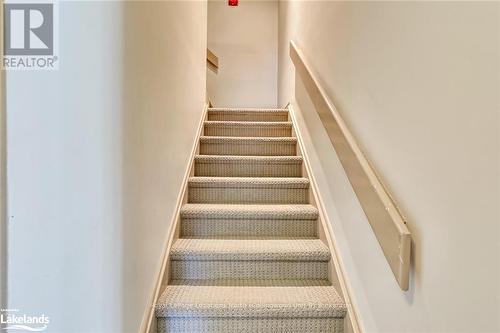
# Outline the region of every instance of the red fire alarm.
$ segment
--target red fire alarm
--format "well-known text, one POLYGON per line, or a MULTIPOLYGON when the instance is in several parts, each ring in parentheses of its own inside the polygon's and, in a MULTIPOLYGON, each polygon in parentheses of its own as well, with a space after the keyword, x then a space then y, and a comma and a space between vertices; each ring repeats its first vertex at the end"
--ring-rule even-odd
POLYGON ((231 6, 238 6, 238 0, 228 0, 228 5, 231 6))

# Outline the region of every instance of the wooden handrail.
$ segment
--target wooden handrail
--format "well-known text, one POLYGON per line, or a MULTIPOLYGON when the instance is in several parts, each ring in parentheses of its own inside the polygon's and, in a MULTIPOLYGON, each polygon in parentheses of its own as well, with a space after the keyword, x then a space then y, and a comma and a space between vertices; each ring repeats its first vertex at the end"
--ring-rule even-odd
POLYGON ((217 56, 210 50, 207 47, 207 59, 206 57, 207 63, 207 67, 214 71, 216 73, 218 72, 219 66, 219 60, 217 56))
POLYGON ((290 46, 290 56, 295 67, 296 73, 301 78, 343 167, 373 230, 401 289, 406 291, 409 286, 409 279, 411 240, 411 234, 402 215, 372 166, 366 158, 335 107, 322 88, 300 50, 292 40, 290 46))

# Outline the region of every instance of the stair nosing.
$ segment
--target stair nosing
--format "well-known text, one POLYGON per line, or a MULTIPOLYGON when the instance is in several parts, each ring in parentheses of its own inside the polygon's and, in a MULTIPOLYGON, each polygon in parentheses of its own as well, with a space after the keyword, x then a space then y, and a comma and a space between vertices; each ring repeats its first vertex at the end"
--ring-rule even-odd
POLYGON ((195 176, 193 177, 189 177, 188 182, 188 187, 195 188, 241 188, 270 188, 299 189, 307 189, 310 185, 309 179, 304 177, 209 177, 195 176))
POLYGON ((257 126, 268 127, 282 127, 291 128, 292 126, 292 122, 286 121, 267 121, 269 122, 263 121, 217 121, 208 120, 204 121, 204 126, 215 126, 219 125, 220 126, 224 125, 229 126, 242 126, 246 127, 250 126, 259 127, 257 126))
POLYGON ((300 204, 280 205, 276 204, 268 205, 242 204, 193 204, 189 203, 182 206, 180 212, 181 218, 187 218, 194 219, 198 218, 213 219, 244 219, 253 220, 266 219, 295 220, 317 220, 319 216, 319 210, 310 204, 300 204))
POLYGON ((243 137, 221 136, 207 136, 203 135, 205 136, 200 136, 200 143, 211 142, 225 142, 230 141, 231 144, 238 143, 246 143, 245 141, 256 143, 266 142, 287 143, 291 143, 295 144, 298 140, 294 137, 243 137))
POLYGON ((331 259, 331 255, 327 246, 319 239, 218 239, 196 238, 179 238, 172 246, 170 253, 170 260, 175 261, 244 261, 250 262, 271 261, 283 262, 281 261, 308 262, 327 262, 331 259))
POLYGON ((208 112, 232 112, 236 113, 240 112, 243 113, 247 112, 264 113, 289 113, 288 109, 272 108, 208 108, 208 112))
POLYGON ((155 306, 155 315, 160 318, 174 318, 178 317, 193 318, 279 318, 344 318, 347 312, 346 304, 333 286, 263 286, 212 286, 168 285, 155 306), (203 298, 203 302, 199 302, 199 298, 203 298))
POLYGON ((300 156, 286 156, 281 155, 275 156, 264 156, 234 155, 195 155, 195 163, 234 163, 249 162, 267 164, 295 164, 299 165, 303 162, 303 158, 300 156))

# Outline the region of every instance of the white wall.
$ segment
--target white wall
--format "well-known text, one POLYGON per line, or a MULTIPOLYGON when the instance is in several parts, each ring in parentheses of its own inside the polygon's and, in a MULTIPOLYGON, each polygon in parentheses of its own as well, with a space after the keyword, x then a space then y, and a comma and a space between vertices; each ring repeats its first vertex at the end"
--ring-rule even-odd
POLYGON ((456 2, 355 2, 284 1, 279 4, 280 34, 279 49, 279 105, 296 98, 299 122, 320 188, 326 202, 362 324, 366 332, 500 332, 499 247, 499 151, 499 60, 499 21, 500 5, 496 3, 456 2), (289 39, 296 40, 327 91, 408 218, 408 225, 413 234, 413 264, 409 292, 400 290, 353 192, 301 81, 294 81, 294 71, 288 55, 289 39))
POLYGON ((233 7, 228 6, 227 0, 209 0, 208 5, 208 47, 218 56, 220 67, 217 74, 207 70, 207 90, 209 98, 215 106, 228 107, 276 107, 277 99, 277 74, 278 6, 277 1, 263 1, 247 0, 239 1, 239 6, 233 7))
MULTIPOLYGON (((7 216, 7 171, 6 150, 7 146, 6 139, 7 138, 6 131, 5 93, 5 72, 1 70, 0 77, 0 308, 6 308, 6 296, 7 292, 6 288, 7 274, 6 265, 7 267, 7 232, 6 228, 7 216)), ((3 6, 0 6, 0 26, 3 26, 3 6)), ((0 37, 0 48, 3 49, 3 37, 0 37)), ((0 59, 3 63, 3 53, 0 57, 0 59)))
POLYGON ((45 314, 51 318, 48 332, 137 332, 159 268, 160 255, 188 159, 205 98, 206 2, 107 2, 61 2, 60 7, 60 70, 52 72, 8 72, 7 83, 9 214, 8 295, 9 306, 30 314, 45 314))

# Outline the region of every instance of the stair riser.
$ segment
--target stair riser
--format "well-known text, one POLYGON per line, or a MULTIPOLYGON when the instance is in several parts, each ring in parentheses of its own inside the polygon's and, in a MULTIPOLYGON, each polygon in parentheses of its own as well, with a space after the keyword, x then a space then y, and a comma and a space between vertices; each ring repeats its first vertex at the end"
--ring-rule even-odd
POLYGON ((214 112, 208 111, 208 120, 211 121, 267 121, 271 122, 288 121, 288 115, 286 112, 272 113, 259 113, 255 112, 253 113, 233 112, 223 112, 225 113, 218 112, 214 112))
POLYGON ((183 218, 181 222, 181 237, 205 238, 232 237, 317 237, 317 221, 313 220, 291 220, 263 219, 259 220, 241 219, 189 219, 183 218))
POLYGON ((327 270, 328 266, 327 262, 307 261, 203 261, 181 260, 173 260, 171 263, 171 274, 172 279, 191 279, 204 280, 227 279, 259 279, 263 280, 272 279, 328 279, 327 270))
POLYGON ((229 143, 231 142, 220 143, 200 142, 200 154, 205 155, 232 155, 263 156, 295 156, 297 151, 295 142, 253 142, 248 144, 244 143, 229 143))
POLYGON ((287 126, 263 126, 259 127, 255 126, 247 126, 247 127, 239 125, 237 126, 223 126, 205 125, 204 136, 221 136, 244 137, 290 137, 292 133, 291 127, 287 126))
POLYGON ((287 164, 251 163, 242 161, 244 162, 232 163, 207 163, 195 162, 195 176, 229 177, 302 177, 302 167, 301 163, 287 164))
POLYGON ((184 318, 179 318, 159 318, 157 323, 158 325, 158 333, 253 333, 257 332, 264 333, 274 333, 278 332, 295 333, 342 333, 344 325, 343 318, 281 318, 277 319, 269 318, 198 318, 194 317, 184 318))
POLYGON ((222 204, 307 204, 309 200, 307 188, 290 189, 274 188, 226 188, 228 187, 215 188, 189 187, 188 202, 193 203, 222 204))

